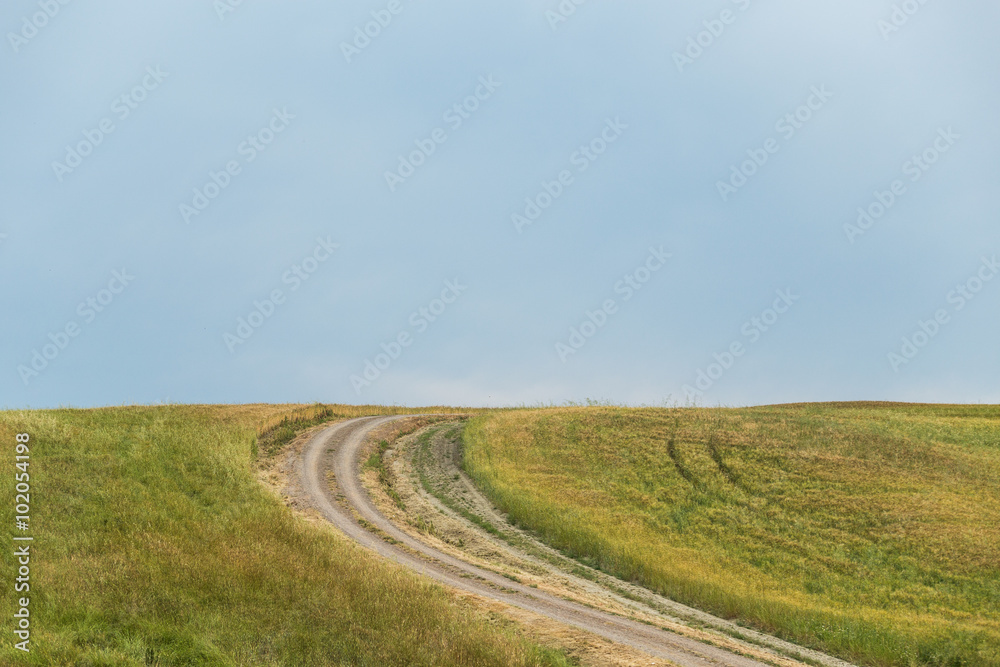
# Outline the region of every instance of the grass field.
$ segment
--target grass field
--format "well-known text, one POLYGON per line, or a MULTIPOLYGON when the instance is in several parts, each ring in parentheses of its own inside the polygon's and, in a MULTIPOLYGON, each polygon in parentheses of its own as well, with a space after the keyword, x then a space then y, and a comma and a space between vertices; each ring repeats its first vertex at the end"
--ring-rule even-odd
POLYGON ((304 425, 338 417, 402 412, 394 408, 305 408, 294 410, 278 406, 204 407, 165 407, 0 412, 0 439, 4 450, 1 521, 13 533, 15 433, 30 433, 31 533, 31 654, 12 649, 12 615, 16 606, 12 574, 17 568, 10 542, 0 551, 5 591, 0 597, 1 665, 563 665, 562 656, 526 642, 513 628, 455 601, 441 589, 369 554, 329 529, 300 520, 258 483, 253 472, 253 456, 275 451, 304 425))
POLYGON ((515 522, 538 532, 544 539, 585 562, 689 604, 866 665, 1000 666, 1000 407, 881 404, 812 404, 740 409, 623 409, 606 407, 504 412, 471 419, 464 436, 466 467, 478 484, 515 522))

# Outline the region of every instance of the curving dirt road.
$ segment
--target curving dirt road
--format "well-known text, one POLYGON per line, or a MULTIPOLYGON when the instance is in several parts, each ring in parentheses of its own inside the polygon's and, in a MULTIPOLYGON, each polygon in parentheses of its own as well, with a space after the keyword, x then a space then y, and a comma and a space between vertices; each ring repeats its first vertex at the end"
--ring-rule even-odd
POLYGON ((453 588, 527 610, 686 667, 763 667, 767 664, 789 664, 788 659, 777 656, 766 663, 650 625, 588 607, 516 582, 497 573, 477 567, 427 545, 401 530, 379 511, 364 488, 359 477, 361 452, 370 433, 388 422, 406 417, 371 417, 345 421, 322 430, 307 443, 297 463, 298 482, 311 503, 323 516, 355 541, 387 558, 453 588), (369 527, 363 527, 355 517, 355 512, 369 527), (335 481, 336 492, 331 490, 331 481, 335 481))

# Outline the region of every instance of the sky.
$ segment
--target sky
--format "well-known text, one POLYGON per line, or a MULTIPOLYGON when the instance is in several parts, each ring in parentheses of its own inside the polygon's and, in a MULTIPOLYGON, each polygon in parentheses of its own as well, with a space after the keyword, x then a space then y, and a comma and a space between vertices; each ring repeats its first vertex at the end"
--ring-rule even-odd
POLYGON ((992 2, 725 0, 691 3, 518 0, 487 2, 380 0, 350 3, 183 0, 164 2, 8 0, 0 11, 0 281, 0 409, 164 403, 327 402, 365 404, 501 406, 596 401, 635 405, 741 405, 840 400, 1000 403, 1000 201, 998 3, 992 2))

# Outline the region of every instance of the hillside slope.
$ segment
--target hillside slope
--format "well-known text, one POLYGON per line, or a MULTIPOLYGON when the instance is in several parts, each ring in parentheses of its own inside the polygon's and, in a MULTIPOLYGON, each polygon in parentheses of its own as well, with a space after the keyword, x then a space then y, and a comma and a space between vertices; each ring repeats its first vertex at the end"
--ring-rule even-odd
POLYGON ((867 665, 1000 665, 1000 486, 1000 407, 839 404, 779 406, 733 410, 581 408, 496 413, 473 418, 465 433, 465 467, 481 487, 514 522, 538 532, 549 543, 622 578, 635 581, 675 599, 867 665))
MULTIPOLYGON (((562 664, 562 658, 527 642, 447 595, 444 590, 364 551, 330 529, 299 520, 255 480, 251 466, 258 430, 265 424, 269 434, 295 430, 279 422, 289 408, 280 406, 166 407, 0 412, 0 442, 6 443, 0 523, 14 526, 14 434, 30 433, 31 534, 31 652, 25 655, 6 640, 0 647, 0 665, 509 665, 562 664)), ((7 591, 0 597, 0 613, 8 639, 16 596, 7 591)), ((17 567, 10 545, 1 551, 0 564, 8 586, 17 567)), ((325 419, 377 412, 351 408, 321 416, 325 419)))

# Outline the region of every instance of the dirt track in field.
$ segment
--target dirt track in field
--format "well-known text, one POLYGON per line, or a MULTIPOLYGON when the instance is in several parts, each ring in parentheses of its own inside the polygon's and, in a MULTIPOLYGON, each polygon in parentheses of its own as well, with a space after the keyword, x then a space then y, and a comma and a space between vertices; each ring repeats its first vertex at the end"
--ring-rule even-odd
POLYGON ((294 456, 294 471, 290 480, 298 505, 308 504, 360 545, 451 588, 509 610, 509 615, 538 628, 538 633, 570 648, 586 664, 674 664, 686 667, 756 667, 764 665, 787 667, 804 664, 788 656, 800 655, 833 667, 850 667, 848 663, 734 625, 587 568, 584 577, 577 575, 583 567, 507 524, 458 467, 459 450, 439 432, 429 445, 427 436, 418 452, 417 434, 401 438, 385 457, 402 497, 394 504, 372 483, 371 493, 364 487, 361 460, 374 447, 373 438, 411 417, 370 417, 341 422, 315 433, 294 456), (419 486, 418 472, 449 499, 450 508, 419 486), (454 510, 476 515, 495 528, 492 536, 454 510), (751 641, 734 638, 734 633, 751 641))

